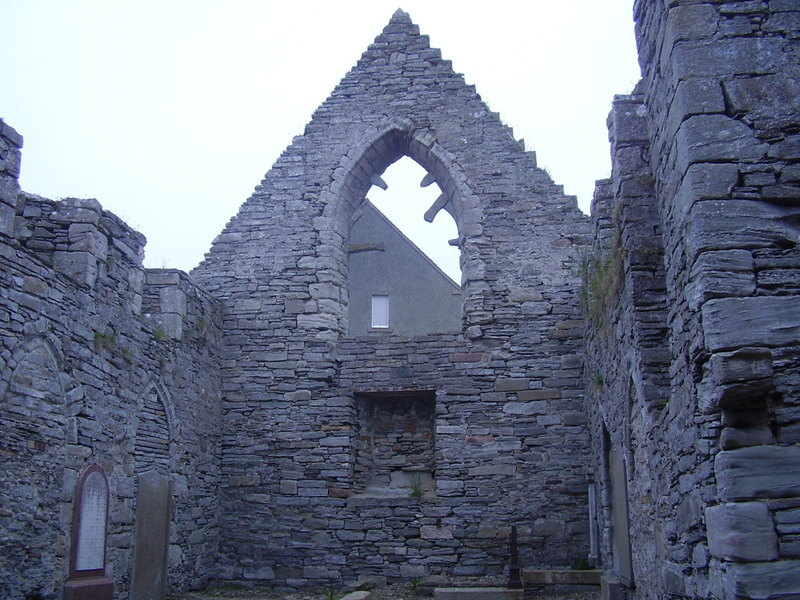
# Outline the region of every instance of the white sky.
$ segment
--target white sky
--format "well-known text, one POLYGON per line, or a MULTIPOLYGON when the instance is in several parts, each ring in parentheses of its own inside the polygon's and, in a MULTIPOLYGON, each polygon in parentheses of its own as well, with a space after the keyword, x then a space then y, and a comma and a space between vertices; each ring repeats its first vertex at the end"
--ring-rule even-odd
MULTIPOLYGON (((146 266, 192 269, 276 159, 389 20, 396 8, 403 8, 466 79, 538 157, 539 162, 587 212, 595 180, 609 175, 610 163, 605 121, 613 94, 629 93, 639 76, 633 35, 632 0, 497 0, 493 2, 433 0, 290 1, 248 0, 0 0, 0 117, 24 136, 21 184, 24 190, 51 198, 92 197, 147 236, 146 266)), ((384 177, 396 191, 406 177, 399 162, 384 177)), ((385 209, 384 192, 372 189, 369 198, 385 209)), ((422 197, 416 220, 432 201, 422 197)), ((415 192, 422 174, 414 173, 410 188, 415 192)))

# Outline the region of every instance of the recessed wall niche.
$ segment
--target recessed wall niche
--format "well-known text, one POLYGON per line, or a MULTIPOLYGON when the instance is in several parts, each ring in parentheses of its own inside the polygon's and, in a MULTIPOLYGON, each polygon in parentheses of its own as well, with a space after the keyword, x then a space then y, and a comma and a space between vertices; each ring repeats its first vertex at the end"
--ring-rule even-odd
POLYGON ((435 393, 431 391, 359 395, 356 399, 358 422, 358 434, 356 440, 355 491, 363 495, 420 497, 433 494, 435 490, 434 433, 435 411, 435 393))

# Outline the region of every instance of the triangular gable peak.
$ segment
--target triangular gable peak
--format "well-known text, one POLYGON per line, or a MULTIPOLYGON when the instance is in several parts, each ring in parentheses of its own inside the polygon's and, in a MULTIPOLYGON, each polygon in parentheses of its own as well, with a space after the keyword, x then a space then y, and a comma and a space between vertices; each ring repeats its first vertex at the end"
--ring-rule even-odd
MULTIPOLYGON (((542 295, 548 285, 562 285, 575 267, 575 245, 583 243, 585 220, 574 201, 537 166, 534 153, 528 152, 476 93, 429 42, 405 12, 399 11, 317 111, 301 136, 296 137, 216 241, 194 275, 223 298, 237 295, 237 283, 252 279, 273 281, 271 293, 297 294, 297 286, 306 283, 312 301, 340 301, 342 309, 295 321, 326 337, 347 331, 346 299, 349 228, 354 210, 360 206, 376 177, 402 156, 409 156, 426 170, 443 191, 436 207, 450 212, 458 227, 462 270, 464 326, 480 337, 486 334, 496 308, 505 307, 513 296, 542 295)), ((296 315, 275 314, 289 325, 296 315)))

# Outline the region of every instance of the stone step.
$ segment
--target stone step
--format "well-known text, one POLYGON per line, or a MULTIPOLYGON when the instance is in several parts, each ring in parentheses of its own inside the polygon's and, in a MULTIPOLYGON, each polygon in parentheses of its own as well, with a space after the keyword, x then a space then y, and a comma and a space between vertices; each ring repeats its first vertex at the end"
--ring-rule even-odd
POLYGON ((468 588, 446 587, 434 588, 434 600, 524 600, 524 590, 520 589, 511 589, 500 587, 485 587, 481 588, 475 587, 468 588))
POLYGON ((357 591, 346 594, 339 600, 368 600, 372 594, 369 591, 357 591))
POLYGON ((521 573, 521 578, 526 585, 575 585, 598 586, 600 585, 602 571, 598 570, 551 570, 523 569, 521 573))

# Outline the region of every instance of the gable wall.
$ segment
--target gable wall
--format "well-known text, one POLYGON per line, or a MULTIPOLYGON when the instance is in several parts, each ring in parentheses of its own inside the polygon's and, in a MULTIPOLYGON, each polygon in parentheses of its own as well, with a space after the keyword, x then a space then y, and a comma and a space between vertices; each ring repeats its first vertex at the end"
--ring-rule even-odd
POLYGON ((369 574, 389 577, 500 574, 504 567, 510 525, 519 524, 525 563, 567 566, 588 552, 586 478, 583 462, 589 445, 581 410, 577 252, 585 240, 586 218, 535 163, 535 159, 428 43, 400 12, 320 108, 215 242, 205 261, 193 273, 225 306, 222 578, 282 582, 289 586, 324 585, 369 574), (349 229, 353 213, 372 184, 369 178, 406 153, 435 176, 459 229, 463 275, 463 320, 456 334, 346 339, 349 229), (436 496, 416 500, 407 496, 386 500, 379 506, 354 494, 358 422, 356 394, 421 391, 435 395, 436 496))
MULTIPOLYGON (((518 524, 523 565, 566 566, 590 553, 587 486, 596 486, 597 558, 611 579, 624 571, 613 542, 615 527, 610 456, 622 456, 629 509, 633 580, 628 597, 759 597, 800 594, 799 541, 798 280, 798 9, 792 0, 636 2, 637 35, 644 80, 631 95, 616 98, 610 118, 613 173, 596 189, 591 256, 582 258, 589 231, 586 220, 501 123, 400 12, 273 167, 194 273, 211 296, 180 272, 141 269, 142 238, 93 201, 51 201, 18 193, 20 136, 0 121, 0 239, 1 285, 0 396, 4 410, 3 529, 2 595, 55 594, 65 575, 73 485, 86 465, 98 461, 109 475, 111 506, 109 562, 119 598, 126 594, 132 555, 135 473, 149 465, 169 469, 176 484, 170 577, 175 590, 201 584, 207 577, 294 587, 344 582, 365 574, 387 577, 499 575, 505 567, 508 527, 518 524), (463 322, 455 334, 347 339, 350 223, 375 175, 406 153, 434 174, 459 229, 463 274, 463 322), (397 407, 408 393, 435 402, 432 448, 436 493, 369 498, 359 494, 356 472, 364 429, 357 402, 390 397, 397 407), (583 336, 579 271, 589 282, 583 297, 589 332, 583 336)), ((431 430, 422 427, 409 443, 418 444, 431 430)), ((413 429, 400 413, 393 424, 413 429)))

